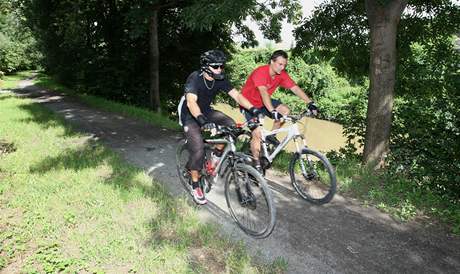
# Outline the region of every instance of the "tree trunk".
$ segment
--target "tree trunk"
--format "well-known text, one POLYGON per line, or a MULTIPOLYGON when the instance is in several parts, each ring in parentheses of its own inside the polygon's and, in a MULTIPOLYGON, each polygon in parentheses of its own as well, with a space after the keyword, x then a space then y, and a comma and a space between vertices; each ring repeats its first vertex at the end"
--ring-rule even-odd
POLYGON ((155 9, 150 19, 150 37, 149 41, 150 63, 150 91, 149 89, 150 97, 150 104, 151 108, 161 114, 160 96, 159 87, 159 59, 158 36, 158 11, 159 10, 155 9))
POLYGON ((392 120, 392 113, 394 97, 395 75, 397 58, 396 53, 396 45, 397 27, 404 9, 407 4, 407 0, 389 0, 385 1, 367 0, 365 2, 367 15, 370 27, 370 70, 369 75, 370 81, 367 116, 367 121, 364 148, 364 163, 373 168, 381 168, 384 164, 385 158, 389 150, 389 146, 390 132, 392 120))

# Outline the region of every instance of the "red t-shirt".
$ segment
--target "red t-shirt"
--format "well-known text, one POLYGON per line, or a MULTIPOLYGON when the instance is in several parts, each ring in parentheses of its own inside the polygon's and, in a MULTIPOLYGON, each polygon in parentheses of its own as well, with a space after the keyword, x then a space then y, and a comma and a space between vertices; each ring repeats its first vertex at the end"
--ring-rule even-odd
POLYGON ((249 102, 255 106, 256 108, 260 108, 264 106, 260 92, 257 87, 261 86, 265 86, 268 90, 268 94, 271 96, 277 88, 280 86, 284 88, 289 89, 296 85, 294 81, 290 77, 284 69, 279 75, 277 74, 272 78, 269 73, 269 65, 264 65, 255 69, 250 75, 242 89, 242 95, 249 100, 249 102))

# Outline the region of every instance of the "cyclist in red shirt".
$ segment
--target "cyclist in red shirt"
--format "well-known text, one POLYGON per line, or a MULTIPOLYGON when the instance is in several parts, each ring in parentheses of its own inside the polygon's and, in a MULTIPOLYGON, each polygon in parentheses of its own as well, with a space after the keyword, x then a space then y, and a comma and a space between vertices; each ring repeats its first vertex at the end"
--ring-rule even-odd
MULTIPOLYGON (((269 64, 258 67, 251 73, 242 89, 242 95, 253 105, 266 115, 274 120, 273 130, 282 127, 282 121, 279 119, 284 115, 288 115, 290 110, 287 106, 281 103, 281 101, 271 98, 271 96, 276 90, 280 86, 286 89, 290 89, 294 93, 307 104, 307 108, 315 114, 317 113, 317 108, 315 104, 306 94, 290 77, 285 70, 287 65, 288 57, 287 53, 282 50, 277 50, 271 55, 269 64)), ((260 169, 259 157, 261 137, 261 132, 258 128, 252 131, 251 151, 255 160, 256 158, 255 167, 260 169)), ((272 135, 267 137, 267 141, 271 142, 276 145, 280 142, 272 135)), ((252 119, 253 115, 242 108, 242 112, 248 120, 252 119)))

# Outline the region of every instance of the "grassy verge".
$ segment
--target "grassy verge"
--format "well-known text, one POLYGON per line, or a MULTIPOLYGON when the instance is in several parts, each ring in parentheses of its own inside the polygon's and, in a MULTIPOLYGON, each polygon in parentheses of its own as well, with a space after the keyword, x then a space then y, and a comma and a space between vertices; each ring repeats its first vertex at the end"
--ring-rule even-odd
POLYGON ((45 88, 75 96, 90 106, 104 110, 118 113, 145 121, 153 125, 174 130, 179 130, 180 128, 177 121, 171 120, 167 117, 143 108, 127 105, 90 95, 77 93, 57 83, 50 76, 40 73, 39 73, 35 81, 36 84, 45 88))
POLYGON ((329 156, 333 164, 336 168, 340 192, 357 198, 364 204, 374 205, 381 210, 390 214, 394 217, 404 221, 411 220, 415 218, 425 219, 427 216, 431 220, 425 220, 431 223, 438 219, 449 226, 452 232, 456 234, 460 234, 460 201, 454 201, 438 195, 427 189, 423 188, 416 183, 403 177, 399 177, 383 172, 379 173, 373 172, 361 165, 358 159, 342 158, 332 154, 329 156))
MULTIPOLYGON (((328 155, 337 172, 338 186, 338 192, 346 196, 350 196, 359 199, 363 205, 371 205, 385 212, 402 221, 408 221, 417 218, 422 219, 431 218, 425 221, 432 222, 439 220, 448 225, 451 231, 456 234, 460 234, 460 201, 455 201, 433 193, 432 191, 423 188, 414 182, 402 177, 393 176, 387 173, 375 173, 362 166, 358 159, 353 159, 340 157, 335 152, 328 155)), ((282 152, 274 159, 273 168, 282 173, 287 173, 292 153, 282 152)))
POLYGON ((5 89, 5 90, 9 89, 13 89, 17 87, 20 80, 24 79, 30 76, 31 76, 32 72, 30 71, 22 71, 24 72, 13 73, 15 74, 6 75, 1 79, 0 80, 0 89, 5 89))
POLYGON ((158 183, 154 182, 140 170, 125 163, 114 153, 87 137, 76 133, 54 114, 27 99, 19 99, 10 94, 2 94, 0 101, 0 272, 11 273, 136 273, 214 273, 218 272, 247 273, 284 272, 286 265, 283 260, 277 260, 268 266, 254 263, 243 247, 218 236, 216 227, 199 222, 194 208, 189 206, 183 199, 173 199, 158 183))

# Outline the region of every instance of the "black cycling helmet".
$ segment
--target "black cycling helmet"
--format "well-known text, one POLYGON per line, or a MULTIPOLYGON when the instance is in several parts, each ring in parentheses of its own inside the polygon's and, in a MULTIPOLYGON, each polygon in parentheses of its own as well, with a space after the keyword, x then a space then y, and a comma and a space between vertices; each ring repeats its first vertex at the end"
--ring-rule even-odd
POLYGON ((225 54, 222 51, 218 50, 210 50, 205 52, 200 56, 200 60, 201 70, 205 72, 210 76, 217 80, 221 80, 225 78, 225 76, 223 72, 219 74, 214 74, 209 68, 209 66, 216 65, 224 65, 227 59, 225 54))

